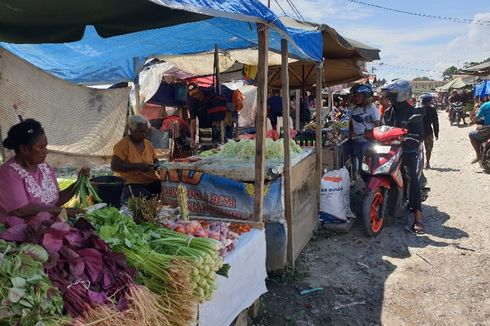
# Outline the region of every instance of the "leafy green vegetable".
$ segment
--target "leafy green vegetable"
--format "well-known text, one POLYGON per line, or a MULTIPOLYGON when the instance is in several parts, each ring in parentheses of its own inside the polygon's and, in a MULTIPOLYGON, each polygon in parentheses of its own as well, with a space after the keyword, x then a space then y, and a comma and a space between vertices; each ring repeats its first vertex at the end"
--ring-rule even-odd
MULTIPOLYGON (((200 156, 207 157, 212 156, 237 159, 252 160, 256 155, 256 144, 255 140, 242 140, 238 142, 230 141, 225 144, 220 152, 214 151, 207 151, 200 156)), ((282 159, 284 156, 284 145, 282 140, 274 141, 271 139, 266 139, 266 159, 282 159)), ((290 143, 291 152, 293 155, 302 152, 302 149, 295 142, 291 140, 290 143)))
POLYGON ((27 326, 54 325, 64 320, 62 317, 63 311, 63 303, 60 295, 57 289, 53 288, 51 283, 43 270, 43 263, 47 261, 48 255, 46 251, 40 246, 31 244, 18 245, 0 239, 0 283, 2 286, 0 289, 0 325, 18 325, 27 326))

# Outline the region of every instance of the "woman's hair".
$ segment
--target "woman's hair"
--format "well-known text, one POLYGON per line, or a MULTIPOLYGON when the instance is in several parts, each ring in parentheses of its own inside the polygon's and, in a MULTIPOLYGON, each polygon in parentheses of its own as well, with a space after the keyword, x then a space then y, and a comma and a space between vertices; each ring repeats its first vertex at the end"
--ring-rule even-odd
POLYGON ((144 116, 138 115, 134 115, 128 118, 128 124, 129 130, 133 131, 137 129, 139 125, 147 125, 148 127, 148 121, 144 116))
POLYGON ((8 149, 18 152, 21 145, 26 145, 30 147, 34 144, 38 137, 45 134, 44 130, 39 122, 33 119, 28 119, 11 127, 8 133, 7 137, 3 142, 3 146, 8 149))

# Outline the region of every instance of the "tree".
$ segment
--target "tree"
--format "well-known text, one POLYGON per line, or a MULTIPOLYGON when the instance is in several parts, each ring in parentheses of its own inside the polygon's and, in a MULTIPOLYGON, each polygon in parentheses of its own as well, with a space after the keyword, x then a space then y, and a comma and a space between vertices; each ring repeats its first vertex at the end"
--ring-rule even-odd
POLYGON ((429 77, 424 76, 422 77, 417 77, 412 80, 414 81, 432 81, 434 80, 429 78, 429 77))
POLYGON ((458 73, 458 68, 454 66, 452 66, 448 68, 443 72, 443 79, 446 80, 451 79, 453 75, 458 73))

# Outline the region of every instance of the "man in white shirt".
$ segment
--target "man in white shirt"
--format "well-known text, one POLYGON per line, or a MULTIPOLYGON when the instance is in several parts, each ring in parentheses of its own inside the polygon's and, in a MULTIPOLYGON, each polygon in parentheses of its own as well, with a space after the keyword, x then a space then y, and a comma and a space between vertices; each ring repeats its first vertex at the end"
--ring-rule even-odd
POLYGON ((369 143, 363 136, 366 131, 371 130, 380 125, 380 112, 372 102, 373 90, 369 84, 357 84, 350 89, 353 96, 353 106, 351 109, 350 139, 348 147, 348 151, 357 158, 359 166, 359 172, 361 166, 364 154, 368 148, 369 143))

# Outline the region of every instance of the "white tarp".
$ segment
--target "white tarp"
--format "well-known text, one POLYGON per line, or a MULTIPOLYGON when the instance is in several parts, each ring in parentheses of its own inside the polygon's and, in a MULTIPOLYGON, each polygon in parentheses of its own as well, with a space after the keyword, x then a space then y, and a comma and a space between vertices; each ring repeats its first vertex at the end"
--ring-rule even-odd
POLYGON ((120 140, 124 133, 130 88, 101 90, 74 85, 53 76, 37 68, 0 47, 0 122, 3 140, 10 127, 19 122, 17 114, 21 114, 25 118, 33 118, 41 122, 46 132, 48 138, 50 151, 60 152, 65 154, 89 156, 108 156, 112 155, 113 146, 120 140), (14 104, 18 107, 18 113, 13 109, 14 104))
POLYGON ((236 248, 225 257, 224 262, 230 264, 229 277, 225 278, 221 276, 217 276, 217 289, 214 294, 212 300, 203 304, 199 305, 199 313, 198 326, 229 326, 239 313, 253 304, 262 294, 267 292, 265 281, 267 276, 266 267, 266 248, 265 231, 253 229, 249 232, 241 235, 236 248))

